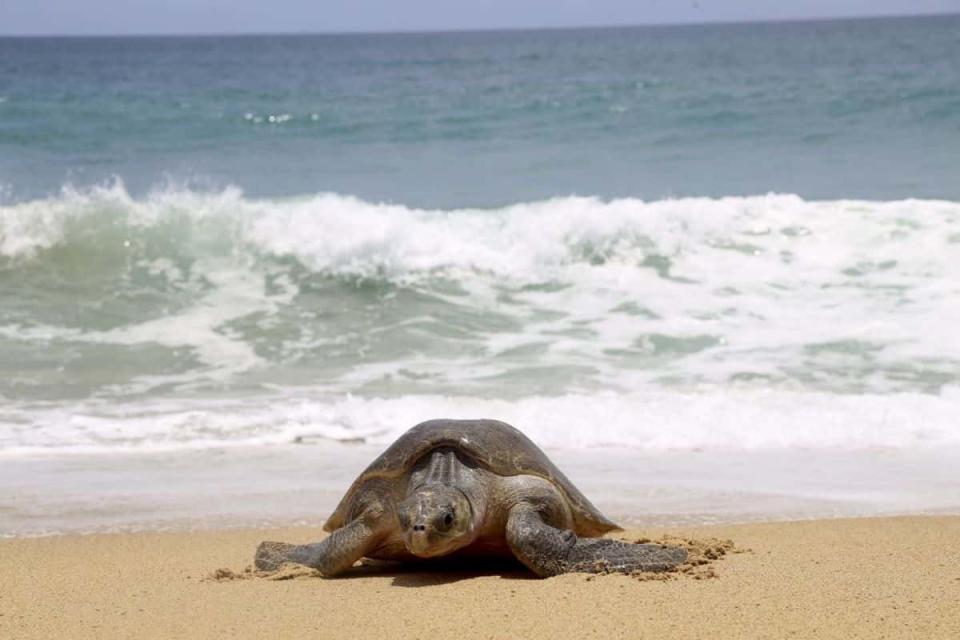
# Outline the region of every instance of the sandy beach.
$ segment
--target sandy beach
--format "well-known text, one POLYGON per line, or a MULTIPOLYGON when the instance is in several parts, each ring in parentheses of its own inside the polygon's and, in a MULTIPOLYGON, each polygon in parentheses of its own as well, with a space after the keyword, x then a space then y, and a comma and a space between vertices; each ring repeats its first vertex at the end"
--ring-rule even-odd
POLYGON ((510 566, 431 571, 359 567, 347 578, 326 581, 303 570, 272 577, 244 575, 256 543, 265 538, 307 542, 320 536, 317 529, 224 530, 199 532, 77 535, 0 540, 0 637, 21 640, 33 638, 233 638, 296 637, 433 638, 694 637, 709 638, 947 638, 960 636, 960 517, 920 517, 831 520, 624 532, 625 540, 667 535, 704 541, 731 540, 735 547, 719 559, 664 580, 647 580, 636 577, 568 575, 542 581, 510 566))

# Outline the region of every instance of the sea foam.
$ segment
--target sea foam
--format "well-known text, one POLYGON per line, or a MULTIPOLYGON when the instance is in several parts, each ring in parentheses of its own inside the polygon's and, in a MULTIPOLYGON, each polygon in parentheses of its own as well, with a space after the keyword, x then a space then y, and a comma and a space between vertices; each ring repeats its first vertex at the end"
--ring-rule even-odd
POLYGON ((235 186, 213 193, 170 188, 135 200, 118 180, 112 185, 82 191, 66 187, 60 196, 0 206, 0 257, 28 259, 57 245, 86 243, 108 249, 121 230, 133 238, 151 227, 184 234, 180 242, 200 244, 193 251, 244 250, 265 255, 293 257, 314 271, 342 275, 394 278, 447 270, 487 273, 518 282, 536 282, 560 276, 559 270, 583 267, 635 267, 655 255, 662 263, 646 265, 677 277, 701 281, 725 272, 742 275, 743 267, 762 264, 769 279, 830 278, 842 273, 870 278, 891 269, 898 278, 930 276, 932 270, 955 276, 960 266, 955 258, 960 238, 960 203, 922 200, 876 202, 855 200, 805 201, 794 195, 678 199, 649 202, 630 198, 609 200, 572 196, 491 209, 424 210, 327 193, 278 200, 246 198, 235 186), (220 241, 202 232, 211 220, 216 223, 220 241))
POLYGON ((425 210, 325 193, 286 199, 251 199, 234 187, 211 193, 172 188, 137 199, 119 184, 0 207, 0 355, 4 361, 0 392, 8 401, 4 448, 86 446, 186 446, 289 441, 298 436, 388 438, 417 420, 440 415, 486 415, 517 420, 556 446, 719 447, 903 447, 954 442, 960 355, 960 204, 946 201, 808 201, 789 195, 655 201, 566 197, 493 209, 425 210), (286 416, 286 404, 263 392, 289 394, 305 387, 325 399, 302 404, 302 417, 286 416), (264 408, 235 409, 230 397, 263 397, 264 408), (23 409, 36 401, 53 402, 50 414, 23 409), (154 407, 162 398, 176 405, 161 411, 154 407))
POLYGON ((749 451, 775 449, 849 450, 876 449, 925 449, 960 446, 960 432, 956 420, 960 390, 953 388, 936 397, 926 394, 846 395, 755 390, 687 392, 655 391, 628 393, 566 394, 554 397, 528 397, 517 400, 442 396, 408 396, 399 398, 317 397, 301 391, 278 397, 253 396, 240 400, 158 400, 130 405, 76 404, 0 412, 0 455, 157 451, 298 443, 322 440, 387 444, 416 423, 432 418, 498 418, 517 426, 543 447, 571 449, 622 447, 646 451, 691 450, 749 451))

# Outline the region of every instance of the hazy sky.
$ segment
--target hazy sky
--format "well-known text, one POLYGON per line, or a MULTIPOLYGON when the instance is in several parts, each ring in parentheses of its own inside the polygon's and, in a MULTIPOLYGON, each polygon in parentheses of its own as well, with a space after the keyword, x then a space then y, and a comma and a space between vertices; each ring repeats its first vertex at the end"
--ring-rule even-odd
POLYGON ((960 0, 335 0, 0 0, 0 34, 29 34, 224 33, 378 31, 545 27, 757 20, 845 16, 960 12, 960 0))

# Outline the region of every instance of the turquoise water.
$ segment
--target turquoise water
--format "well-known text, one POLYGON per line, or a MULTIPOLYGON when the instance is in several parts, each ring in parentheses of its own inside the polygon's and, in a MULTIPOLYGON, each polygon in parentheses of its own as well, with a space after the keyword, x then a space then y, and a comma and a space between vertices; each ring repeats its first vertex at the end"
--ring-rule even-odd
POLYGON ((328 191, 429 208, 491 207, 572 194, 617 197, 721 196, 792 192, 806 199, 898 199, 906 197, 960 199, 956 154, 960 139, 960 17, 773 24, 554 31, 342 36, 185 38, 0 39, 0 178, 12 200, 56 194, 64 183, 89 186, 120 175, 136 197, 163 183, 220 187, 236 184, 252 197, 279 197, 328 191))
POLYGON ((521 32, 277 37, 0 39, 0 452, 195 448, 289 442, 305 437, 384 442, 422 418, 484 415, 513 421, 545 445, 567 447, 625 446, 645 449, 910 448, 959 444, 960 302, 960 17, 803 23, 521 32))

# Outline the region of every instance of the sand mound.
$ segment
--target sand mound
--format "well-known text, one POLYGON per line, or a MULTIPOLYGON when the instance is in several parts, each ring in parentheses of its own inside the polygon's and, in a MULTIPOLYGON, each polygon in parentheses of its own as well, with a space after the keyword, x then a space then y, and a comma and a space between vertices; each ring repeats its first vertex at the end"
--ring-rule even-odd
POLYGON ((320 577, 319 572, 308 567, 287 562, 274 571, 256 571, 250 566, 246 567, 241 573, 228 568, 218 568, 203 579, 206 581, 217 582, 225 582, 258 578, 277 581, 309 577, 320 577))
POLYGON ((634 572, 630 575, 639 580, 668 580, 683 576, 699 580, 719 577, 713 566, 716 561, 720 560, 729 553, 744 553, 748 549, 738 549, 732 540, 727 539, 709 538, 696 539, 669 535, 664 535, 657 539, 643 538, 634 539, 629 541, 639 544, 658 544, 666 546, 679 547, 686 549, 688 556, 687 562, 670 571, 662 572, 634 572))

